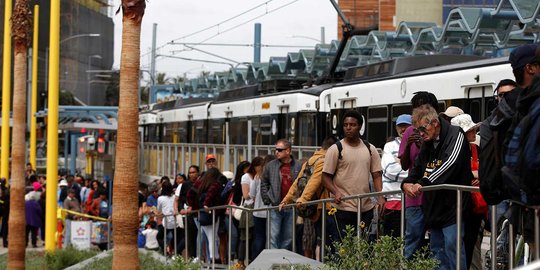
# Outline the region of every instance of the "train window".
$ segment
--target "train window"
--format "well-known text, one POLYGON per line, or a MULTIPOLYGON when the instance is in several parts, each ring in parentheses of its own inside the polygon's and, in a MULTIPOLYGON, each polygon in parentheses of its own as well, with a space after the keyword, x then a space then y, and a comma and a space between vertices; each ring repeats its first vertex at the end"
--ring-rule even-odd
POLYGON ((390 134, 395 135, 397 135, 394 126, 395 126, 395 122, 398 116, 404 114, 412 114, 412 105, 408 104, 406 105, 395 105, 391 106, 391 114, 392 118, 391 119, 390 134))
POLYGON ((178 135, 177 140, 178 138, 178 143, 188 143, 188 123, 186 122, 181 122, 179 123, 178 124, 178 130, 177 128, 178 135))
POLYGON ((277 119, 271 116, 261 116, 259 126, 259 133, 257 136, 258 139, 257 144, 264 145, 271 145, 275 143, 275 137, 277 134, 276 130, 277 128, 276 123, 277 119))
POLYGON ((247 144, 247 118, 233 118, 229 123, 229 131, 230 143, 233 144, 247 144))
POLYGON ((206 138, 207 132, 206 121, 204 120, 194 120, 192 126, 192 133, 191 142, 194 143, 207 143, 207 136, 206 138))
POLYGON ((317 135, 317 113, 299 113, 297 119, 297 125, 298 129, 297 134, 297 140, 296 144, 306 146, 317 146, 319 142, 317 135))
POLYGON ((225 123, 225 119, 212 119, 214 120, 209 120, 210 127, 209 131, 208 142, 211 143, 217 144, 221 144, 225 142, 224 137, 225 139, 225 136, 224 131, 225 133, 224 127, 225 123))
POLYGON ((163 134, 161 142, 173 142, 172 140, 173 130, 174 132, 173 123, 166 123, 164 124, 163 125, 163 134))
POLYGON ((469 114, 470 114, 473 121, 473 122, 477 123, 477 122, 481 121, 481 100, 472 100, 470 103, 469 110, 469 114))
POLYGON ((365 67, 359 67, 355 69, 355 78, 360 78, 365 76, 366 70, 365 72, 365 67))
POLYGON ((375 75, 379 73, 379 70, 381 65, 377 64, 372 64, 374 65, 370 65, 368 69, 368 76, 370 76, 375 75))
POLYGON ((367 135, 368 141, 377 147, 382 148, 386 142, 387 136, 388 125, 387 121, 388 117, 388 109, 385 105, 384 107, 376 107, 368 108, 367 125, 367 135))

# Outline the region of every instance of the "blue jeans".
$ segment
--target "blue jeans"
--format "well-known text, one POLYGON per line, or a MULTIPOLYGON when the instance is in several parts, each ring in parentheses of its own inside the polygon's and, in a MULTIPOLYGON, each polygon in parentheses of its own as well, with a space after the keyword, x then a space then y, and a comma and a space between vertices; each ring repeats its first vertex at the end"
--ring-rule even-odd
POLYGON ((253 253, 253 258, 257 258, 258 255, 265 249, 266 245, 266 225, 267 219, 265 218, 254 217, 254 238, 252 247, 253 253))
POLYGON ((425 236, 425 231, 424 216, 423 211, 421 206, 413 206, 411 207, 407 207, 405 211, 405 245, 404 252, 405 258, 409 259, 413 258, 414 254, 422 247, 425 236))
POLYGON ((293 213, 292 209, 285 209, 281 211, 275 210, 271 211, 271 248, 274 249, 283 249, 292 250, 292 226, 294 226, 293 221, 293 213))
MULTIPOLYGON (((443 270, 451 270, 456 269, 456 244, 457 226, 458 225, 454 224, 440 229, 431 228, 430 248, 434 258, 440 261, 439 267, 436 269, 443 270)), ((463 242, 464 230, 464 226, 462 225, 460 242, 461 246, 461 255, 460 265, 463 270, 467 269, 466 262, 465 248, 463 242)))
MULTIPOLYGON (((237 254, 238 240, 238 232, 237 227, 235 224, 236 219, 235 221, 234 219, 231 225, 231 239, 228 241, 231 241, 231 259, 237 258, 237 254)), ((224 225, 226 229, 227 231, 229 227, 229 215, 226 215, 224 221, 224 225)))

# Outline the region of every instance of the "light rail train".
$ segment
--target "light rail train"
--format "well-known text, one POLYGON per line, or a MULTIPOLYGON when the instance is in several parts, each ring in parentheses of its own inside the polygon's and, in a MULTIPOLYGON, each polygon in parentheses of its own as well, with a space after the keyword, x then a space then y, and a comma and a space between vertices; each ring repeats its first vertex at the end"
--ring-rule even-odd
POLYGON ((190 104, 190 100, 175 100, 152 105, 147 110, 141 111, 139 123, 143 142, 207 144, 223 144, 227 142, 232 145, 273 145, 278 138, 288 138, 295 146, 318 146, 325 136, 332 134, 342 137, 341 118, 346 109, 355 109, 360 111, 365 118, 364 137, 378 148, 382 148, 388 137, 395 134, 394 125, 398 115, 411 112, 410 100, 416 91, 428 91, 434 93, 440 101, 440 111, 451 105, 460 107, 477 122, 485 118, 495 106, 493 92, 496 85, 500 80, 514 77, 507 58, 485 59, 475 56, 453 55, 428 55, 393 59, 363 66, 350 68, 340 74, 340 81, 308 87, 299 82, 290 79, 265 81, 259 84, 222 92, 217 99, 196 102, 190 104))

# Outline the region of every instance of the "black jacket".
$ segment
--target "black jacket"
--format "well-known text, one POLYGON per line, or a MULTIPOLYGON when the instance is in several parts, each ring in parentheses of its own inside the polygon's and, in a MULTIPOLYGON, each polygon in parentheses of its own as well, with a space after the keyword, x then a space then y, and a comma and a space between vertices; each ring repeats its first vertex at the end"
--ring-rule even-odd
MULTIPOLYGON (((438 146, 434 147, 434 141, 424 142, 421 148, 414 168, 409 172, 409 176, 402 183, 418 183, 424 186, 443 184, 470 185, 473 177, 471 170, 471 155, 469 144, 466 139, 462 130, 456 126, 451 126, 447 120, 440 118, 441 127, 438 146)), ((424 191, 424 196, 423 209, 425 218, 426 228, 442 228, 456 223, 456 191, 451 190, 424 191)), ((469 196, 467 192, 463 192, 463 209, 465 210, 469 200, 469 196)))

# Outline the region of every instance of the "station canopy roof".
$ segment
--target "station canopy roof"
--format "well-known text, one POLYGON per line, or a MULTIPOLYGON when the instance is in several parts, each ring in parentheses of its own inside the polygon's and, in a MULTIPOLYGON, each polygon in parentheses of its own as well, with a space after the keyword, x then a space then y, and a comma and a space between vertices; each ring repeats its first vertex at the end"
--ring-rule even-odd
MULTIPOLYGON (((394 32, 372 31, 365 35, 354 36, 348 40, 337 69, 343 71, 351 67, 359 66, 406 56, 441 54, 476 55, 486 57, 503 57, 508 55, 514 47, 524 44, 540 43, 540 1, 534 0, 501 0, 496 8, 456 8, 451 11, 444 25, 438 27, 435 23, 417 22, 401 22, 394 32)), ((323 75, 331 64, 339 46, 340 41, 334 40, 326 44, 318 44, 312 49, 302 49, 296 52, 289 52, 286 56, 269 58, 268 62, 256 63, 248 63, 232 68, 228 71, 213 73, 181 83, 180 87, 187 91, 194 89, 227 90, 268 80, 287 78, 315 78, 323 75)))
MULTIPOLYGON (((58 128, 61 130, 66 130, 77 131, 81 129, 108 130, 117 130, 118 107, 110 106, 59 106, 58 128)), ((48 109, 45 109, 36 113, 36 117, 47 117, 48 113, 48 109)))

